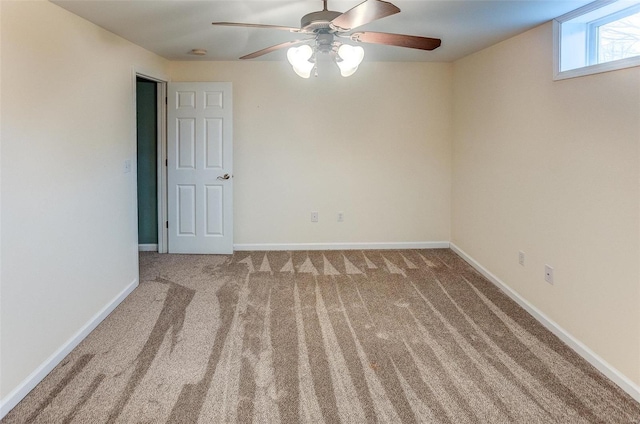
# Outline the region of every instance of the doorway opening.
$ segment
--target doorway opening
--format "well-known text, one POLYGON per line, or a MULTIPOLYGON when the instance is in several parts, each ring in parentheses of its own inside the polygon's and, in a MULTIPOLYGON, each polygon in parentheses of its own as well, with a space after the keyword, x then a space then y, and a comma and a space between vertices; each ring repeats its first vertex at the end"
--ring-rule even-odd
POLYGON ((166 208, 166 134, 166 109, 165 105, 166 89, 166 82, 145 75, 135 74, 136 129, 137 149, 136 157, 137 167, 138 250, 167 253, 166 208))
POLYGON ((136 109, 137 143, 137 197, 138 219, 138 242, 140 251, 158 251, 158 211, 157 162, 157 140, 158 136, 157 113, 157 83, 137 76, 136 81, 136 109))

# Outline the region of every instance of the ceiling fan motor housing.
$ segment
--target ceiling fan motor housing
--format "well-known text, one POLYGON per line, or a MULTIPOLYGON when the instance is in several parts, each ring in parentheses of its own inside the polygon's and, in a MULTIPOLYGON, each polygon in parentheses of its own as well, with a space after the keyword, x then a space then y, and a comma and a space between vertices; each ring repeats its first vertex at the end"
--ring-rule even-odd
POLYGON ((318 33, 316 37, 316 43, 317 51, 324 53, 328 53, 332 52, 335 48, 334 44, 334 35, 329 33, 318 33))
POLYGON ((301 20, 301 30, 308 32, 328 32, 330 29, 330 22, 334 19, 342 14, 341 12, 337 12, 325 10, 319 11, 310 13, 303 16, 301 20))

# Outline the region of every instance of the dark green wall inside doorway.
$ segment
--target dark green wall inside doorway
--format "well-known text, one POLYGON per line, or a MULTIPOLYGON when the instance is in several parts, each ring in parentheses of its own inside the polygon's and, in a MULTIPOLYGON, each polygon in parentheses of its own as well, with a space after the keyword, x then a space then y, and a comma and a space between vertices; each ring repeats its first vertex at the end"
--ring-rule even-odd
POLYGON ((138 77, 136 87, 137 125, 137 168, 138 214, 138 236, 139 244, 157 244, 158 240, 157 199, 157 82, 149 81, 138 77))

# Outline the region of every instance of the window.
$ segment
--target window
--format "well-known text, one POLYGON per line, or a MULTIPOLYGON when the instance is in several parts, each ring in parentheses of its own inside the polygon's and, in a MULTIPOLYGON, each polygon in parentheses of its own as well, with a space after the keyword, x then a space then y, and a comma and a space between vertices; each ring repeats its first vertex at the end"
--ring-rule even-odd
POLYGON ((640 66, 640 1, 621 1, 599 0, 558 18, 554 22, 555 64, 555 79, 562 79, 636 66, 640 66))

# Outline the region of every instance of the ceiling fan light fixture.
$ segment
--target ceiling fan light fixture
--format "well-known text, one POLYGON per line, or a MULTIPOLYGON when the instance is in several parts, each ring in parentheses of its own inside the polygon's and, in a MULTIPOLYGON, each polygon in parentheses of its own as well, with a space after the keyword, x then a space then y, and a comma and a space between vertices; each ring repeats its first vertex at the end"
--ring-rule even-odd
POLYGON ((338 40, 347 39, 356 42, 402 47, 429 51, 437 48, 442 44, 440 39, 419 36, 381 32, 352 32, 359 27, 400 12, 399 8, 388 1, 378 0, 365 0, 343 13, 328 10, 327 0, 323 0, 323 10, 306 14, 302 17, 300 28, 250 23, 226 22, 212 22, 213 25, 253 28, 278 29, 301 34, 306 34, 313 37, 280 43, 240 57, 240 59, 253 59, 280 49, 289 48, 287 58, 297 74, 308 79, 315 67, 317 73, 316 60, 324 54, 328 56, 336 63, 343 77, 351 76, 356 72, 364 56, 364 50, 361 46, 344 45, 338 40), (294 49, 290 46, 313 42, 315 40, 314 46, 304 45, 294 49))
POLYGON ((340 69, 341 74, 344 78, 353 75, 364 58, 364 49, 360 46, 354 46, 346 44, 342 44, 338 49, 338 56, 340 60, 336 60, 336 63, 340 69))
POLYGON ((287 58, 293 69, 296 74, 303 78, 309 78, 312 70, 315 65, 310 59, 313 55, 313 50, 311 46, 307 45, 303 45, 298 47, 291 47, 287 52, 287 58))

